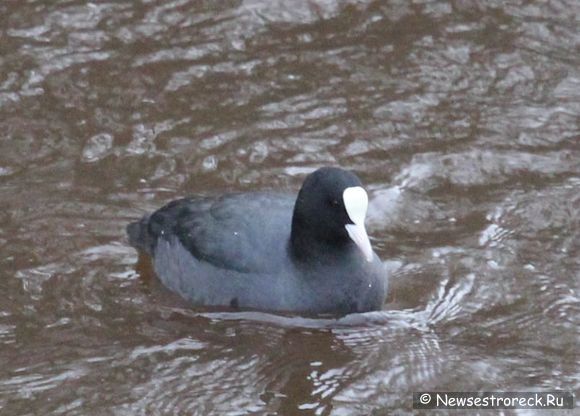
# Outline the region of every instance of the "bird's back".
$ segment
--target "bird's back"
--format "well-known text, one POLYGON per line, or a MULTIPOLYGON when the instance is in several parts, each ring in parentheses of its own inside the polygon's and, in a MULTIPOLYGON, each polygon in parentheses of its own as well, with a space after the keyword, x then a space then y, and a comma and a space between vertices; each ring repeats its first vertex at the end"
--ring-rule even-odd
POLYGON ((205 197, 194 197, 175 200, 137 222, 130 224, 127 230, 131 244, 154 257, 160 241, 168 241, 181 244, 188 253, 196 259, 210 263, 218 268, 229 269, 245 273, 274 271, 280 268, 280 259, 287 256, 286 252, 290 231, 294 197, 282 194, 260 193, 241 193, 225 195, 217 198, 205 197))

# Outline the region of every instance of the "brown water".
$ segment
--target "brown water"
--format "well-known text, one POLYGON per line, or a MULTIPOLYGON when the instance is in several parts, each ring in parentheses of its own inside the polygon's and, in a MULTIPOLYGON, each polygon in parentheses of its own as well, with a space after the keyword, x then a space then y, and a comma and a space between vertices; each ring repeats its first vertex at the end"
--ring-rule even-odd
POLYGON ((101 0, 0 1, 0 410, 2 415, 331 414, 411 414, 413 390, 509 391, 562 389, 580 392, 580 3, 576 0, 515 1, 285 1, 101 0), (375 247, 392 272, 390 293, 383 311, 334 321, 256 313, 221 313, 192 309, 162 289, 125 239, 126 223, 180 195, 269 188, 298 190, 305 173, 323 165, 339 165, 356 171, 372 194, 368 226, 375 247))

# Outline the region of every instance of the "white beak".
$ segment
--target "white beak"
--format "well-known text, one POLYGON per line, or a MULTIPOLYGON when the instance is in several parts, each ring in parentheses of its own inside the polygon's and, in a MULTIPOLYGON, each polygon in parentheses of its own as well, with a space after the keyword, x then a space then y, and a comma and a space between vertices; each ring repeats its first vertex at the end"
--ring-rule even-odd
POLYGON ((365 257, 368 262, 371 262, 373 259, 373 252, 371 244, 364 225, 352 224, 346 224, 345 227, 349 236, 357 246, 361 250, 365 257))
POLYGON ((368 197, 365 190, 360 186, 346 188, 343 193, 343 200, 346 211, 353 224, 346 224, 345 227, 349 236, 362 252, 369 263, 373 260, 373 252, 369 238, 364 225, 364 221, 368 205, 368 197))

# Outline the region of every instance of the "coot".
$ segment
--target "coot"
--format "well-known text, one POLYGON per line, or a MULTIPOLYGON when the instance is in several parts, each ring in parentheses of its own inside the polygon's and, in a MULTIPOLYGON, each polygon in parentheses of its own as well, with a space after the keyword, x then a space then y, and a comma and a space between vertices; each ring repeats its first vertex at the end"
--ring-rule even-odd
POLYGON ((269 192, 237 193, 213 197, 192 197, 176 200, 127 227, 130 243, 138 249, 152 256, 155 272, 166 287, 197 305, 313 313, 329 313, 337 315, 381 309, 387 290, 386 270, 377 255, 373 252, 364 224, 369 199, 360 181, 354 174, 338 168, 324 167, 307 176, 297 196, 269 192))

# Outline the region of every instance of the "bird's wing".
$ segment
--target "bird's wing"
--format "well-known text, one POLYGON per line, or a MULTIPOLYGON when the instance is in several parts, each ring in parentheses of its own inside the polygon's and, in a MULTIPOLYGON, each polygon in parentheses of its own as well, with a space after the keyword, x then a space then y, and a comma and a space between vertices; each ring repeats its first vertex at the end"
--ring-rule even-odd
POLYGON ((243 272, 273 272, 287 256, 286 249, 290 233, 294 200, 291 196, 260 193, 229 194, 218 198, 187 198, 174 201, 152 214, 148 221, 148 233, 156 240, 160 238, 177 241, 184 246, 191 255, 200 260, 208 262, 218 267, 243 272))

